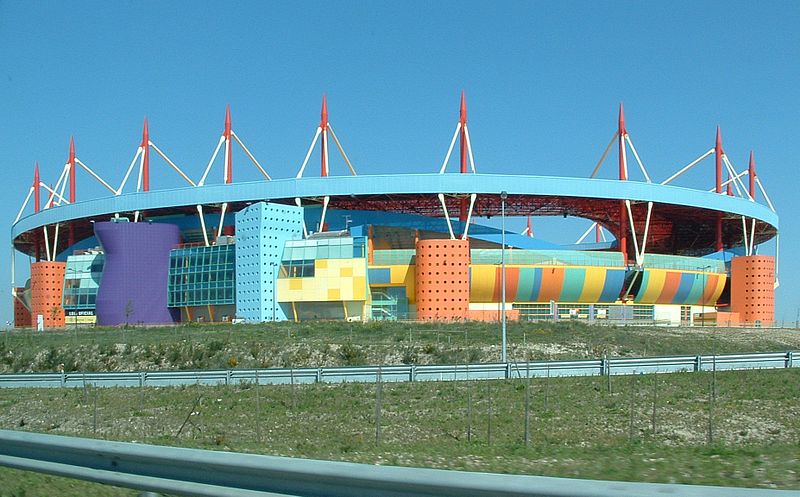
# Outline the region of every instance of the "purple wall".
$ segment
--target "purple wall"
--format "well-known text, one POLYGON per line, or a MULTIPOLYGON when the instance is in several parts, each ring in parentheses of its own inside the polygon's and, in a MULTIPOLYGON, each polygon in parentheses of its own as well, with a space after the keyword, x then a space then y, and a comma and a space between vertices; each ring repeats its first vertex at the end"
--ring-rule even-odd
POLYGON ((105 252, 105 266, 96 301, 97 325, 138 324, 159 324, 172 323, 179 320, 179 310, 167 308, 167 297, 169 258, 170 250, 181 241, 179 228, 171 224, 97 222, 95 226, 95 233, 105 252))

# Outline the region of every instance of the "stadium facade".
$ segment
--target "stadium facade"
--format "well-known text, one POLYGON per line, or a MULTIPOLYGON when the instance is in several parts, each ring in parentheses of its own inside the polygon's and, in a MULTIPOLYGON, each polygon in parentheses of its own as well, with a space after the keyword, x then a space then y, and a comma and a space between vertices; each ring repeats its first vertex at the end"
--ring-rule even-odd
POLYGON ((193 321, 418 320, 499 320, 504 312, 509 320, 574 319, 593 321, 767 325, 774 320, 775 257, 758 254, 759 245, 777 236, 778 218, 751 161, 748 168, 738 172, 724 152, 719 129, 715 146, 662 182, 652 181, 627 132, 621 106, 617 130, 590 178, 484 174, 476 173, 462 94, 460 119, 438 174, 357 175, 329 122, 325 100, 319 126, 296 178, 273 180, 231 128, 230 111, 212 157, 198 182, 193 180, 150 140, 146 120, 142 140, 117 189, 80 160, 71 141, 68 161, 53 188, 40 179, 37 164, 32 185, 11 230, 14 249, 32 257, 28 284, 13 289, 16 326, 158 324, 193 321), (534 238, 530 220, 540 215, 586 218, 588 229, 576 243, 562 246, 534 238), (157 154, 187 182, 188 187, 170 190, 150 190, 150 152, 157 154), (672 181, 708 158, 715 162, 715 183, 711 191, 673 186, 672 181), (265 178, 261 181, 233 183, 233 144, 237 145, 265 178), (110 196, 78 201, 74 192, 79 168, 110 190, 110 196), (352 176, 329 176, 329 140, 333 140, 352 176), (618 180, 597 179, 596 175, 613 147, 617 149, 618 180), (223 184, 205 184, 218 155, 223 157, 223 184), (320 147, 320 177, 303 177, 318 142, 320 147), (528 217, 528 227, 522 235, 505 230, 506 219, 528 217), (629 154, 642 173, 643 181, 629 180, 629 154), (446 172, 451 156, 460 160, 460 172, 446 172), (125 186, 136 176, 135 192, 126 193, 125 186))

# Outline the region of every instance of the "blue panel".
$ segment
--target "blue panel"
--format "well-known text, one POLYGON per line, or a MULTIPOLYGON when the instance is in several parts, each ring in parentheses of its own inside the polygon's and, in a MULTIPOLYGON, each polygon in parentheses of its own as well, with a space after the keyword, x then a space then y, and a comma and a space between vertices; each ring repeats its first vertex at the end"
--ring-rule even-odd
POLYGON ((540 292, 540 288, 542 283, 542 268, 534 268, 533 282, 529 300, 531 302, 538 302, 538 296, 540 292))
POLYGON ((389 268, 368 268, 368 279, 371 284, 387 284, 391 283, 390 270, 389 268))
POLYGON ((236 298, 237 316, 251 322, 260 322, 267 321, 287 319, 284 309, 277 303, 275 293, 277 274, 286 241, 302 238, 302 208, 278 204, 268 204, 260 201, 235 214, 236 236, 236 298))
POLYGON ((673 304, 693 303, 687 300, 691 293, 697 274, 695 273, 683 273, 681 275, 678 289, 672 301, 673 304))
POLYGON ((604 286, 598 301, 603 303, 608 302, 615 302, 623 290, 626 270, 612 270, 614 269, 606 271, 604 286))

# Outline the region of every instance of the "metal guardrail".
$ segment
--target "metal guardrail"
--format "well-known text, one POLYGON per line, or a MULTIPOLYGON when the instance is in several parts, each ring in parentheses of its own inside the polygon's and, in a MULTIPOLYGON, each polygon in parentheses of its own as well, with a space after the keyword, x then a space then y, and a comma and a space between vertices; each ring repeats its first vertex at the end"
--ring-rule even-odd
POLYGON ((92 386, 105 387, 147 387, 189 385, 212 385, 250 383, 269 384, 285 384, 363 382, 376 382, 379 374, 383 382, 472 380, 493 379, 615 375, 651 373, 669 373, 691 371, 770 369, 800 367, 800 360, 793 359, 800 351, 789 352, 632 358, 621 358, 563 361, 547 361, 512 363, 489 363, 446 365, 406 365, 310 368, 289 369, 285 368, 255 369, 118 372, 29 373, 0 375, 0 388, 20 388, 43 387, 48 388, 92 386))
POLYGON ((344 497, 369 495, 374 497, 423 496, 519 497, 524 496, 555 497, 625 497, 657 495, 695 497, 752 497, 764 495, 778 497, 800 497, 800 491, 790 491, 704 486, 587 480, 534 476, 497 474, 386 466, 302 459, 107 441, 23 432, 0 430, 0 465, 21 469, 155 492, 191 496, 314 496, 344 497))

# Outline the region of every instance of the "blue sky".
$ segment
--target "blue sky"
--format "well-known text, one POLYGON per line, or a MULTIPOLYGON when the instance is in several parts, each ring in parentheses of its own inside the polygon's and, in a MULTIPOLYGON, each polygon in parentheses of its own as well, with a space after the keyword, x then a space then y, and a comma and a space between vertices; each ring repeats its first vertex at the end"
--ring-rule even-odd
MULTIPOLYGON (((75 136, 78 157, 114 184, 118 184, 140 141, 143 117, 150 118, 151 139, 194 178, 199 178, 222 130, 225 104, 231 104, 234 129, 275 178, 295 175, 318 123, 321 94, 328 94, 330 120, 359 173, 435 172, 441 164, 457 119, 459 91, 467 92, 470 130, 478 171, 587 177, 615 129, 617 105, 624 100, 629 132, 653 179, 661 180, 712 146, 716 125, 722 126, 725 150, 738 169, 744 168, 749 150, 755 150, 759 174, 781 216, 781 256, 777 319, 794 320, 800 301, 797 261, 792 252, 799 243, 795 141, 800 132, 800 4, 791 2, 236 2, 0 2, 0 113, 4 131, 0 137, 5 194, 0 199, 8 230, 31 182, 34 161, 39 161, 44 181, 54 182, 66 159, 70 134, 75 136)), ((562 242, 573 241, 588 224, 577 222, 559 225, 537 220, 537 235, 562 242)), ((151 189, 181 186, 180 178, 154 157, 151 189)), ((681 185, 709 188, 713 185, 713 161, 708 160, 681 181, 681 185)), ((89 176, 79 171, 78 200, 106 194, 89 176)), ((259 176, 239 152, 234 159, 234 181, 255 180, 259 176)), ((332 174, 347 174, 343 162, 332 158, 332 174)), ((11 319, 10 299, 0 307, 0 320, 11 319)), ((10 281, 8 264, 0 264, 0 279, 10 281)), ((218 163, 211 180, 221 182, 222 170, 218 163)), ((510 221, 522 231, 526 220, 510 221)), ((613 177, 613 166, 600 176, 613 177)), ((771 243, 761 253, 774 253, 771 243)))

